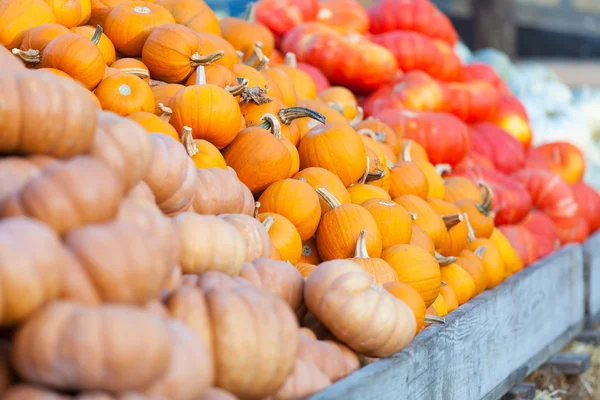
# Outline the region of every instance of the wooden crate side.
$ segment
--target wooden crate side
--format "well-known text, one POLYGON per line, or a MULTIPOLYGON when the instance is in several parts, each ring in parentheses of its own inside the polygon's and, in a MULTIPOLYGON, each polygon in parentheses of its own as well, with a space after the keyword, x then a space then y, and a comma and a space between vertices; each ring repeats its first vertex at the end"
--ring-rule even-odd
POLYGON ((600 232, 597 232, 585 242, 583 247, 584 253, 585 278, 586 288, 585 294, 586 300, 586 311, 588 318, 588 325, 594 325, 600 321, 600 232))
POLYGON ((516 383, 560 349, 556 347, 579 333, 583 327, 584 311, 583 255, 581 246, 567 246, 549 257, 531 266, 494 289, 484 293, 448 315, 446 324, 428 328, 414 339, 406 349, 392 357, 374 362, 316 395, 311 399, 360 399, 463 400, 500 397, 516 383))

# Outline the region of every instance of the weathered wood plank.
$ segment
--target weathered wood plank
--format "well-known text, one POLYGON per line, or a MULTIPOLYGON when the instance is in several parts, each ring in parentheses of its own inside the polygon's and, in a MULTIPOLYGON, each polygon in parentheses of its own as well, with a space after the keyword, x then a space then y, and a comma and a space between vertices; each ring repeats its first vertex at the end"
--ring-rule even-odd
POLYGON ((488 398, 498 399, 556 352, 582 330, 584 315, 583 256, 581 246, 568 246, 510 278, 502 284, 470 301, 447 316, 445 325, 431 326, 418 335, 405 350, 389 358, 374 362, 316 395, 311 399, 359 399, 464 400, 488 398))
POLYGON ((569 376, 580 375, 586 372, 590 368, 591 362, 591 354, 565 353, 558 353, 550 358, 545 364, 544 366, 550 367, 563 374, 569 376))
POLYGON ((585 329, 576 337, 575 341, 581 342, 593 345, 599 345, 600 343, 600 330, 597 330, 585 329))
POLYGON ((584 255, 584 265, 585 293, 586 303, 587 325, 592 326, 600 321, 600 232, 597 232, 585 242, 583 247, 584 255))
POLYGON ((524 382, 512 387, 507 394, 502 397, 502 400, 532 400, 535 398, 536 390, 536 386, 534 383, 524 382))

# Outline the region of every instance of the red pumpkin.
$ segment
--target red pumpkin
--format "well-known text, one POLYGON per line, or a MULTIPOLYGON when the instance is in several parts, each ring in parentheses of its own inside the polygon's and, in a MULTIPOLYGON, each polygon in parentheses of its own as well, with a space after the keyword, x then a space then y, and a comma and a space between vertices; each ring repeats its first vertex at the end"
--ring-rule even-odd
POLYGON ((513 173, 522 168, 525 162, 525 152, 523 147, 520 142, 501 128, 489 122, 483 122, 470 126, 471 151, 487 158, 491 161, 496 169, 504 173, 509 174, 513 173))
POLYGON ((550 171, 538 170, 521 170, 511 177, 523 185, 526 188, 530 195, 534 206, 545 213, 555 222, 561 242, 562 244, 570 242, 570 235, 569 230, 577 229, 579 223, 580 213, 579 208, 572 190, 567 184, 563 182, 559 176, 550 171))
POLYGON ((500 91, 498 95, 498 106, 496 115, 492 122, 504 129, 519 141, 526 150, 530 147, 533 135, 526 110, 519 99, 509 93, 505 93, 500 91))
POLYGON ((498 92, 490 83, 482 81, 474 81, 476 82, 458 83, 450 83, 447 85, 448 95, 450 99, 450 112, 466 122, 477 122, 489 120, 495 117, 497 112, 498 100, 498 92))
POLYGON ((592 188, 583 182, 579 182, 571 186, 572 191, 579 206, 581 214, 585 219, 589 226, 590 232, 593 232, 600 227, 600 195, 592 188))
POLYGON ((520 225, 504 225, 499 227, 500 230, 509 241, 513 248, 519 255, 524 265, 527 266, 537 260, 539 255, 537 250, 538 244, 534 236, 530 233, 528 229, 520 225))
POLYGON ((560 176, 567 184, 572 184, 579 182, 582 178, 586 168, 586 163, 585 158, 580 149, 568 142, 554 142, 541 145, 537 149, 540 155, 546 159, 550 170, 560 176))
POLYGON ((463 66, 463 77, 466 82, 483 81, 490 83, 500 92, 510 94, 510 90, 499 75, 497 73, 493 67, 484 63, 476 62, 463 66))
POLYGON ((519 225, 527 229, 533 236, 536 242, 537 254, 537 259, 542 258, 556 250, 560 245, 558 234, 554 221, 544 213, 538 210, 531 210, 525 218, 519 225))
POLYGON ((344 86, 356 93, 365 94, 370 92, 392 79, 398 70, 397 62, 392 54, 387 50, 358 35, 344 36, 332 29, 317 23, 306 23, 295 28, 287 33, 281 44, 282 49, 286 52, 291 52, 296 54, 298 61, 309 63, 319 68, 332 83, 344 86), (330 51, 322 51, 325 46, 330 51))
POLYGON ((432 74, 433 77, 445 82, 463 82, 463 71, 462 62, 452 47, 443 41, 439 40, 435 40, 434 42, 442 56, 442 61, 439 65, 439 70, 432 74))
POLYGON ((329 27, 344 35, 349 35, 358 33, 363 34, 367 33, 369 29, 369 18, 365 9, 357 0, 320 0, 316 20, 320 23, 329 27))
MULTIPOLYGON (((290 30, 305 21, 302 9, 296 5, 294 0, 261 0, 256 3, 256 21, 268 27, 274 35, 280 37, 284 35, 290 30)), ((318 8, 318 4, 315 0, 315 16, 318 8)))

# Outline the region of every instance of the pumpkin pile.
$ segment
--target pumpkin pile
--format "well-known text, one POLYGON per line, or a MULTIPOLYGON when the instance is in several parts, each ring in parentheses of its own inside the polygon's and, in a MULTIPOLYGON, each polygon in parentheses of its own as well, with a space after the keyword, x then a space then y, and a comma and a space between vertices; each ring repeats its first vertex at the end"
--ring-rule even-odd
POLYGON ((479 294, 564 244, 582 241, 600 225, 600 196, 581 181, 586 162, 578 150, 564 142, 529 148, 532 134, 525 111, 491 67, 462 64, 451 48, 458 38, 448 19, 427 0, 382 0, 367 11, 354 0, 261 0, 249 6, 244 17, 219 20, 202 0, 78 0, 72 1, 0 0, 0 133, 0 327, 0 395, 6 399, 296 399, 309 397, 359 368, 362 357, 383 358, 403 350, 420 331, 479 294))

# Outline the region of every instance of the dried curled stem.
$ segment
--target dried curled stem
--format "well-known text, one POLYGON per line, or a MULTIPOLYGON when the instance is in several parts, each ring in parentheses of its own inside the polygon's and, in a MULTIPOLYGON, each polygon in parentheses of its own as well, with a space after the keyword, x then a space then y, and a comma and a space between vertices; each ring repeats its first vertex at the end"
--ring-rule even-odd
POLYGON ((477 239, 476 238, 475 232, 469 220, 468 215, 467 213, 463 213, 463 216, 467 226, 468 232, 468 242, 471 242, 477 239))
POLYGON ((191 55, 190 59, 192 67, 195 67, 208 65, 217 61, 224 57, 224 51, 220 50, 213 53, 206 55, 202 55, 197 52, 191 55))
POLYGON ((362 135, 366 136, 370 138, 379 142, 384 142, 385 138, 385 132, 376 132, 371 129, 367 128, 363 128, 358 131, 359 134, 362 135))
POLYGON ((320 195, 330 208, 330 210, 335 208, 341 206, 341 204, 339 200, 332 194, 324 188, 318 188, 314 190, 320 195))
POLYGON ((464 220, 464 218, 462 214, 449 214, 451 215, 446 215, 442 216, 442 219, 448 231, 458 224, 464 220))
POLYGON ((366 167, 365 171, 363 175, 359 180, 358 183, 360 184, 364 184, 366 181, 369 174, 371 161, 370 162, 370 157, 367 156, 366 159, 366 167))
POLYGON ((263 90, 259 87, 247 87, 241 95, 241 104, 245 104, 250 102, 254 102, 258 105, 264 104, 273 101, 267 96, 268 88, 266 85, 263 90))
POLYGON ((357 109, 357 114, 353 120, 349 121, 350 126, 354 127, 355 126, 364 120, 364 111, 362 107, 358 106, 357 109))
POLYGON ((261 118, 262 122, 259 126, 264 129, 271 130, 271 133, 278 139, 282 139, 281 132, 281 126, 277 117, 269 113, 265 113, 261 118))
POLYGON ((94 44, 98 45, 103 33, 103 28, 99 25, 97 25, 93 35, 91 39, 90 39, 94 44))
POLYGON ((326 117, 322 114, 316 111, 306 107, 296 106, 292 107, 279 109, 278 116, 285 125, 289 125, 293 120, 306 117, 311 118, 318 121, 323 124, 327 123, 326 122, 326 117))
POLYGON ((150 76, 149 71, 143 68, 136 68, 132 67, 130 68, 123 68, 119 70, 123 72, 123 73, 135 75, 141 79, 148 79, 150 76))
POLYGON ((199 150, 196 145, 192 134, 192 130, 190 127, 184 126, 181 133, 180 138, 181 142, 184 146, 189 157, 192 157, 197 154, 199 150))
POLYGON ((457 257, 451 256, 446 257, 437 252, 435 252, 435 256, 436 260, 440 266, 446 266, 451 264, 457 261, 457 257))
POLYGON ((224 90, 226 90, 234 96, 236 96, 236 97, 241 95, 247 90, 248 86, 248 80, 244 78, 240 80, 238 80, 239 84, 238 85, 230 86, 225 86, 224 90))
POLYGON ((256 200, 253 214, 253 218, 258 219, 259 212, 260 206, 261 208, 261 203, 257 201, 256 200))
POLYGON ((39 64, 41 61, 41 55, 39 50, 31 49, 25 51, 17 48, 15 48, 11 50, 13 54, 19 56, 23 62, 27 63, 28 64, 39 64))
POLYGON ((431 315, 425 315, 425 323, 434 324, 445 324, 445 318, 437 316, 431 315))
POLYGON ((169 122, 173 112, 171 108, 169 107, 164 106, 164 104, 162 103, 158 103, 158 107, 162 112, 162 114, 160 116, 161 119, 166 122, 169 122))

